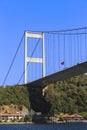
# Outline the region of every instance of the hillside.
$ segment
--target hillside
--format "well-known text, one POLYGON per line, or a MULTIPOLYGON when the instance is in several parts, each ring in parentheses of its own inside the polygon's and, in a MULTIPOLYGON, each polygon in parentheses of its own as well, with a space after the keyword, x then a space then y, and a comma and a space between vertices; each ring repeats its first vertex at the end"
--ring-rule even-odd
POLYGON ((20 106, 24 106, 29 109, 30 109, 29 98, 28 92, 26 88, 22 86, 7 86, 4 88, 5 87, 0 87, 0 106, 5 105, 12 105, 10 104, 18 105, 20 108, 20 106))
POLYGON ((14 114, 18 112, 23 113, 24 113, 28 114, 28 110, 25 106, 21 105, 22 106, 11 104, 9 105, 1 105, 0 108, 0 113, 5 114, 14 114))
POLYGON ((36 89, 31 91, 31 94, 29 93, 28 89, 22 86, 6 86, 5 88, 1 87, 0 88, 0 110, 1 110, 3 105, 8 105, 8 106, 12 104, 17 105, 18 107, 17 109, 22 107, 20 106, 24 106, 29 110, 31 110, 30 104, 35 107, 36 107, 35 110, 39 109, 40 107, 43 111, 43 114, 45 110, 46 112, 46 107, 48 111, 49 109, 48 115, 54 115, 60 113, 67 113, 71 114, 76 113, 87 112, 87 75, 82 75, 68 79, 65 81, 61 81, 48 85, 45 90, 44 90, 41 95, 41 90, 36 89), (31 103, 29 99, 29 98, 32 93, 33 97, 32 95, 31 100, 32 98, 31 103), (51 106, 50 109, 47 108, 50 102, 51 105, 49 106, 51 106), (45 105, 45 100, 47 101, 46 104, 48 105, 45 105), (44 91, 44 95, 43 93, 44 91))
POLYGON ((76 113, 87 112, 87 75, 82 75, 68 79, 65 81, 55 82, 57 83, 51 84, 49 85, 45 92, 45 97, 52 105, 51 109, 49 113, 50 114, 52 115, 63 112, 64 113, 69 113, 71 114, 76 113))

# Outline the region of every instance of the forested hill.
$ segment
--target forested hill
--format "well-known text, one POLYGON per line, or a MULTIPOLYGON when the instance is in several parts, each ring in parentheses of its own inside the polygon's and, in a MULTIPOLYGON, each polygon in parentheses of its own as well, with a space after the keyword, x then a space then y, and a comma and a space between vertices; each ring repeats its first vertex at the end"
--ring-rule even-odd
MULTIPOLYGON (((87 75, 79 75, 81 76, 74 77, 65 81, 60 81, 53 84, 48 85, 47 88, 44 93, 44 98, 51 103, 52 106, 49 112, 49 115, 52 115, 63 112, 64 113, 74 113, 87 112, 87 75)), ((29 98, 29 94, 26 87, 20 86, 6 86, 5 88, 1 87, 0 88, 0 105, 8 105, 12 104, 23 105, 29 109, 30 107, 29 98)), ((36 97, 32 97, 35 98, 37 101, 36 97)), ((39 101, 38 102, 39 104, 39 101)))
POLYGON ((51 84, 49 85, 47 91, 46 89, 45 95, 46 99, 52 104, 52 108, 51 109, 50 114, 55 114, 59 112, 68 113, 74 113, 87 112, 87 75, 79 75, 81 76, 74 77, 70 79, 68 79, 65 81, 56 82, 55 84, 51 84))
POLYGON ((17 105, 23 105, 29 109, 30 108, 29 99, 28 92, 26 88, 22 86, 7 86, 4 88, 5 87, 0 87, 0 105, 8 105, 12 104, 17 105))

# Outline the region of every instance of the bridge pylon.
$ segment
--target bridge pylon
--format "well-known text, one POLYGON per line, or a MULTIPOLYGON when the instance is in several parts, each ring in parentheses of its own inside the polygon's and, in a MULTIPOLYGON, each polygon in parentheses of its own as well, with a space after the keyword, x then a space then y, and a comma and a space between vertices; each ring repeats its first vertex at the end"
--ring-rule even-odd
POLYGON ((36 33, 25 31, 24 45, 24 84, 27 84, 28 80, 27 82, 27 66, 29 62, 40 63, 42 64, 42 77, 46 76, 45 75, 45 52, 44 39, 44 33, 39 34, 41 33, 36 33), (27 39, 29 38, 33 38, 42 39, 42 57, 40 58, 36 58, 28 57, 28 53, 27 55, 28 51, 28 44, 27 39))

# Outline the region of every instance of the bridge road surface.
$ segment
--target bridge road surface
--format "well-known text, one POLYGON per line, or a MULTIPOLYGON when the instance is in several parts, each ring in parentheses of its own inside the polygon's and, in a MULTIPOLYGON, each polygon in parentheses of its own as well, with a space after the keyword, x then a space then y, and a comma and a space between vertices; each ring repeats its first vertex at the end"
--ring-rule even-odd
POLYGON ((45 77, 39 79, 26 84, 23 86, 30 87, 40 87, 42 89, 48 85, 48 84, 53 83, 59 81, 65 80, 72 77, 77 76, 81 74, 83 74, 87 72, 87 62, 84 62, 73 66, 69 68, 64 69, 64 70, 54 73, 45 77))

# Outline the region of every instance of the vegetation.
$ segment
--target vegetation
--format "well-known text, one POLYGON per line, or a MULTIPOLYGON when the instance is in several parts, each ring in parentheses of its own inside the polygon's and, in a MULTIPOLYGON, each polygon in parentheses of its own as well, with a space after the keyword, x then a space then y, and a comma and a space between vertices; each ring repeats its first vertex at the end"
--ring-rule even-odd
MULTIPOLYGON (((53 84, 48 85, 48 88, 45 90, 44 97, 46 100, 46 101, 51 103, 51 108, 48 114, 50 116, 56 115, 60 113, 67 113, 71 114, 76 113, 81 113, 87 120, 87 75, 79 75, 81 76, 77 76, 70 79, 68 79, 65 81, 60 81, 53 84)), ((27 88, 21 86, 6 86, 5 88, 1 87, 0 88, 0 105, 4 105, 15 104, 19 105, 20 108, 22 104, 23 105, 25 106, 30 110, 29 92, 28 92, 27 88)), ((33 93, 34 92, 35 97, 33 97, 34 103, 36 99, 37 101, 38 93, 37 95, 34 89, 33 93)), ((38 98, 37 105, 38 106, 40 106, 41 99, 38 98), (39 101, 40 99, 40 103, 39 101)), ((41 90, 40 92, 39 96, 41 94, 41 90)))
POLYGON ((55 84, 51 84, 49 85, 47 90, 45 92, 45 97, 52 105, 51 109, 49 113, 49 115, 54 115, 60 113, 67 113, 71 114, 76 113, 87 112, 87 75, 79 75, 81 76, 74 77, 70 79, 68 79, 65 81, 56 82, 55 84))
POLYGON ((21 105, 23 105, 29 109, 30 108, 29 99, 28 92, 26 88, 22 86, 7 86, 4 88, 5 87, 0 87, 0 105, 6 105, 15 104, 19 106, 21 110, 21 105))
POLYGON ((85 118, 83 119, 86 119, 87 121, 87 112, 82 112, 79 114, 85 118))

